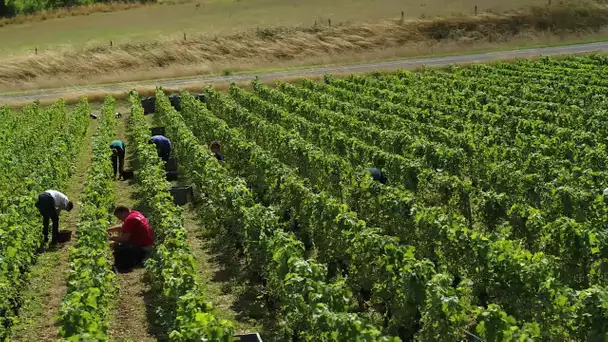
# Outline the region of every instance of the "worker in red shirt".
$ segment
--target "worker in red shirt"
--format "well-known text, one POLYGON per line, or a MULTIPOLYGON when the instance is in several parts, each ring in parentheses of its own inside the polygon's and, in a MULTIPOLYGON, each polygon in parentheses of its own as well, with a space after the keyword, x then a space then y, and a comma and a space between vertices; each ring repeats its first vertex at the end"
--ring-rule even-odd
POLYGON ((108 231, 111 234, 117 233, 117 236, 109 236, 110 240, 116 242, 113 246, 114 251, 115 265, 119 270, 123 269, 128 270, 137 265, 141 265, 152 249, 154 238, 148 221, 142 213, 121 205, 115 208, 114 214, 123 224, 109 228, 108 231))

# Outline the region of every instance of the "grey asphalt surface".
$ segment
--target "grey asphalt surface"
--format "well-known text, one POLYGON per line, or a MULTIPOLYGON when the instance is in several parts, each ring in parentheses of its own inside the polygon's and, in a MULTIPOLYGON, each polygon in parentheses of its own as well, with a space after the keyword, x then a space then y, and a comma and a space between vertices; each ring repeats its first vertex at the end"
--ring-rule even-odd
POLYGON ((464 64, 486 62, 508 59, 525 58, 586 53, 603 53, 608 52, 608 42, 579 44, 551 47, 525 49, 454 56, 408 59, 352 65, 321 67, 304 69, 225 76, 185 78, 143 81, 101 85, 71 87, 14 93, 0 93, 0 104, 5 103, 26 102, 38 100, 51 100, 76 94, 89 93, 114 93, 127 92, 134 88, 140 88, 161 86, 165 88, 183 88, 189 86, 219 85, 234 82, 250 81, 256 77, 266 81, 275 79, 320 76, 327 74, 345 74, 397 69, 415 69, 423 66, 436 67, 458 64, 464 64))

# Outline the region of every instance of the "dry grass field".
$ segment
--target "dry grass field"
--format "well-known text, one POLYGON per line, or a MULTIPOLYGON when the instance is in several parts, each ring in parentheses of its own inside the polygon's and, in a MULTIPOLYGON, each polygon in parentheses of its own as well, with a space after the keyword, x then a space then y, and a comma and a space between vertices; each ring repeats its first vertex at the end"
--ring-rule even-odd
POLYGON ((233 73, 239 71, 360 62, 403 57, 570 42, 581 40, 601 40, 607 36, 608 7, 592 2, 561 3, 556 0, 549 6, 547 1, 521 1, 489 0, 478 4, 475 0, 410 2, 387 0, 217 0, 198 3, 145 6, 114 12, 67 17, 42 21, 35 20, 0 27, 0 92, 186 76, 233 73), (535 3, 539 6, 521 8, 535 3), (477 3, 478 15, 473 13, 477 3))
POLYGON ((68 17, 43 21, 36 21, 0 28, 0 54, 4 55, 32 51, 37 47, 41 50, 109 44, 110 39, 116 43, 153 41, 174 37, 183 38, 183 33, 205 35, 228 35, 257 27, 284 26, 296 26, 311 27, 315 21, 326 23, 329 18, 336 23, 341 21, 372 22, 389 18, 399 18, 402 10, 406 19, 419 19, 422 15, 430 18, 464 13, 472 15, 477 4, 479 12, 491 11, 502 12, 530 5, 545 5, 548 0, 461 0, 455 1, 441 0, 251 0, 201 0, 198 9, 196 5, 200 2, 168 5, 144 6, 121 11, 68 17))

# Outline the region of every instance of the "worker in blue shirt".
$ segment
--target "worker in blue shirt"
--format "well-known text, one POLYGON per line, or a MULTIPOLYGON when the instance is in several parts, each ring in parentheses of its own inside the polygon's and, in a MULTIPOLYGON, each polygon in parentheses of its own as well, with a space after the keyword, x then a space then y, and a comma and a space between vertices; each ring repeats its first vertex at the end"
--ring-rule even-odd
POLYGON ((157 152, 159 156, 163 161, 167 162, 169 158, 171 150, 171 143, 169 139, 164 136, 160 135, 155 135, 150 138, 149 143, 151 144, 155 144, 156 146, 157 152))
POLYGON ((370 173, 374 181, 377 181, 381 183, 382 184, 386 184, 387 180, 386 176, 384 174, 380 169, 376 168, 367 168, 363 171, 365 172, 366 171, 370 173))
POLYGON ((212 141, 210 145, 210 149, 211 151, 217 159, 220 162, 224 160, 224 157, 220 151, 221 147, 221 144, 218 142, 220 141, 212 141))

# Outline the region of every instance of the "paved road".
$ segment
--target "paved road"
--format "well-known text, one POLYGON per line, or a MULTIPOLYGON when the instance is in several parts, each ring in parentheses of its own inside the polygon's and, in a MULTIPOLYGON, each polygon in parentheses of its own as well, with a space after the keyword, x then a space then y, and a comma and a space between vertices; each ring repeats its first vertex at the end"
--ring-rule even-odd
POLYGON ((608 52, 608 42, 600 42, 596 43, 578 44, 564 46, 526 49, 466 55, 413 59, 408 59, 364 64, 315 68, 285 71, 269 72, 265 73, 210 77, 199 77, 133 82, 95 86, 74 87, 32 91, 20 93, 6 93, 0 94, 0 103, 27 102, 37 100, 48 100, 67 96, 71 94, 92 93, 112 93, 127 92, 134 88, 140 88, 161 86, 165 88, 182 88, 188 86, 215 85, 252 80, 256 75, 262 80, 318 76, 329 73, 338 74, 369 72, 379 70, 402 69, 411 69, 426 66, 436 67, 449 65, 485 62, 507 59, 528 58, 539 56, 564 55, 581 53, 608 52))

